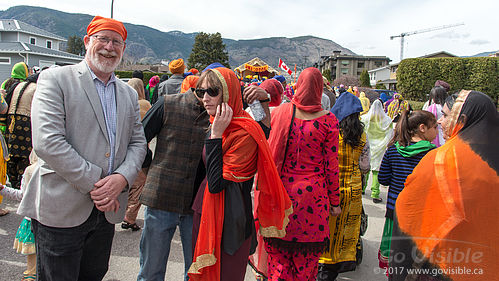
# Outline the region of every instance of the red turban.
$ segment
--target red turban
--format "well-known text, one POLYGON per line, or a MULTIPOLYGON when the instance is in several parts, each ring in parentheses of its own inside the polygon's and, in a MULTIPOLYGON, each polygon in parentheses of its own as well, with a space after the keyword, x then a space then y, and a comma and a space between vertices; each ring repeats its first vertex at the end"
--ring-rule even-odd
POLYGON ((95 16, 93 20, 90 23, 87 28, 87 33, 89 36, 103 30, 109 30, 114 31, 121 35, 121 36, 125 42, 127 36, 127 32, 122 22, 118 21, 114 19, 101 17, 102 16, 95 16))
POLYGON ((435 86, 440 86, 444 88, 446 88, 444 89, 448 92, 450 91, 450 87, 451 87, 449 83, 446 82, 441 80, 437 80, 435 83, 435 86))
POLYGON ((201 77, 193 75, 188 75, 183 81, 181 85, 181 89, 180 93, 184 93, 188 91, 191 88, 196 88, 197 81, 201 77))

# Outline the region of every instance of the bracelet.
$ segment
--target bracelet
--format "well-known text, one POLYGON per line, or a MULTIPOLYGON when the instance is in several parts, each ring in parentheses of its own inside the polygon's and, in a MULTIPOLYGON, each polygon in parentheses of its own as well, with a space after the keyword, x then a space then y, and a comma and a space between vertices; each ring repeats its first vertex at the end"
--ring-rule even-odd
POLYGON ((270 98, 266 98, 268 99, 260 100, 260 103, 266 102, 270 102, 270 98))

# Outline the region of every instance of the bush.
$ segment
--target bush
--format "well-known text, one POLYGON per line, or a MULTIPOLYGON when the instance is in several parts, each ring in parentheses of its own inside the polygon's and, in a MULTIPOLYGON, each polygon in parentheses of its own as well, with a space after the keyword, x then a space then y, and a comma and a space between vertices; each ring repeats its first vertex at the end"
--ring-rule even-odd
POLYGON ((415 110, 422 110, 422 108, 425 102, 418 101, 408 100, 409 104, 410 104, 412 109, 415 110))
POLYGON ((379 80, 376 82, 375 89, 387 89, 385 85, 381 83, 381 80, 379 80))
POLYGON ((488 95, 497 103, 499 95, 499 62, 499 58, 489 57, 480 57, 478 58, 422 58, 406 59, 401 62, 397 71, 397 89, 405 98, 416 101, 425 101, 427 96, 434 84, 436 80, 442 80, 448 82, 451 86, 450 93, 463 89, 475 90, 480 91, 488 95))
MULTIPOLYGON (((151 77, 152 77, 155 75, 159 76, 160 77, 167 73, 161 73, 147 72, 143 72, 144 77, 143 81, 145 86, 146 85, 147 85, 151 77)), ((132 78, 132 72, 134 71, 115 71, 114 73, 121 78, 132 78)))

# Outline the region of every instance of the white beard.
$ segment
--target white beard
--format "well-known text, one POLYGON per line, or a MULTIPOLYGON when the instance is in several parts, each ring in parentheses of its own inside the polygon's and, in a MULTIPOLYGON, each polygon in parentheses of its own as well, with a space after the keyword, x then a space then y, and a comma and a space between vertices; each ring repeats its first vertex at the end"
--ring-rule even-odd
POLYGON ((112 73, 116 69, 119 64, 121 60, 121 58, 122 57, 118 58, 116 52, 108 52, 104 50, 99 51, 89 55, 88 57, 91 63, 99 72, 108 73, 112 73), (107 59, 100 56, 100 54, 104 55, 105 56, 114 56, 114 58, 107 59))

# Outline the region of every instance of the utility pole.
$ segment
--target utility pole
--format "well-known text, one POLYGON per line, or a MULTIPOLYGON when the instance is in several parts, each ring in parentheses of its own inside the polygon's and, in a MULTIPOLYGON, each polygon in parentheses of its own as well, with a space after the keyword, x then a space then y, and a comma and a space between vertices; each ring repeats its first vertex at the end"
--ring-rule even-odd
POLYGON ((308 59, 308 56, 303 56, 302 70, 304 70, 308 65, 308 61, 307 63, 308 59))
POLYGON ((113 18, 113 12, 114 0, 111 0, 111 18, 113 18))

